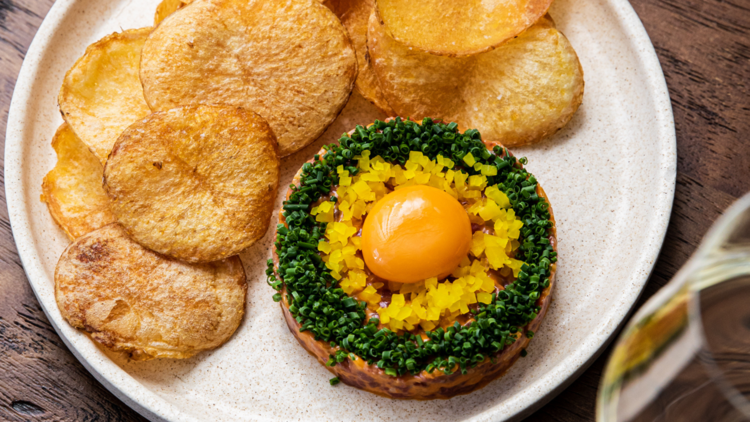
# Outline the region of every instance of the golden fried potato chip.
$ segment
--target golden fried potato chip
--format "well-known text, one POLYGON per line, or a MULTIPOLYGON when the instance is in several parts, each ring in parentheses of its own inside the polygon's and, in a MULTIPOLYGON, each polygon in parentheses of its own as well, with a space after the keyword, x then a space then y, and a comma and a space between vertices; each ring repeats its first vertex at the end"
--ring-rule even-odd
POLYGON ((128 353, 132 359, 141 360, 156 358, 188 358, 202 351, 215 348, 226 342, 240 325, 244 312, 247 287, 244 269, 238 256, 206 264, 189 264, 168 258, 144 248, 129 238, 120 225, 114 223, 80 237, 63 252, 55 271, 55 296, 62 316, 74 327, 88 332, 94 340, 113 350, 128 353))
POLYGON ((268 124, 258 114, 235 107, 189 106, 153 114, 128 128, 116 143, 104 169, 105 189, 112 202, 112 209, 117 220, 137 242, 157 252, 189 262, 210 262, 234 255, 256 242, 266 233, 272 215, 279 179, 279 162, 275 138, 268 124))
POLYGON ((52 146, 58 156, 56 166, 43 178, 41 200, 46 202, 51 215, 56 222, 72 240, 89 232, 116 221, 110 209, 110 202, 102 186, 103 168, 96 156, 77 137, 66 122, 62 124, 53 137, 52 146))
POLYGON ((152 28, 141 28, 112 34, 96 42, 88 47, 85 53, 66 74, 58 99, 59 107, 64 119, 78 136, 104 164, 114 143, 125 128, 137 120, 146 116, 151 111, 145 101, 139 77, 140 50, 152 28))
POLYGON ((556 30, 553 21, 546 16, 516 39, 492 51, 461 59, 416 52, 386 35, 382 24, 373 12, 369 23, 368 44, 374 69, 388 102, 399 115, 417 120, 430 117, 458 123, 461 130, 477 127, 485 141, 511 146, 534 143, 556 132, 570 120, 582 101, 584 88, 583 71, 573 48, 563 34, 556 30))
POLYGON ((154 25, 156 26, 168 16, 179 9, 191 3, 194 0, 163 0, 157 7, 155 14, 154 21, 154 25))
POLYGON ((476 0, 422 0, 418 2, 407 0, 377 0, 377 12, 385 26, 386 33, 396 40, 408 46, 437 55, 458 56, 467 56, 488 51, 515 37, 535 23, 546 14, 553 0, 510 0, 498 1, 476 0))
POLYGON ((395 116, 395 112, 391 108, 384 96, 371 66, 367 50, 367 28, 369 17, 375 6, 375 0, 337 0, 332 3, 331 8, 341 20, 342 23, 347 30, 356 53, 358 69, 358 73, 355 86, 360 94, 374 105, 383 113, 389 116, 395 116))
MULTIPOLYGON (((193 2, 193 0, 163 0, 156 8, 156 13, 154 16, 154 26, 158 25, 162 21, 168 16, 180 9, 184 7, 193 2)), ((332 10, 331 0, 319 0, 322 5, 332 10)), ((368 14, 369 17, 369 11, 368 14)))
POLYGON ((335 119, 348 100, 357 74, 356 57, 344 27, 330 10, 311 0, 268 1, 260 0, 215 0, 195 2, 161 23, 144 44, 141 76, 146 100, 154 110, 167 110, 182 105, 205 104, 223 104, 239 106, 256 112, 266 119, 276 135, 282 157, 295 152, 318 138, 335 119))
MULTIPOLYGON (((193 0, 163 0, 157 7, 154 20, 154 25, 157 25, 168 16, 172 13, 181 8, 193 2, 193 0)), ((332 5, 330 0, 319 0, 321 4, 332 10, 332 5)), ((369 17, 369 11, 368 14, 369 17)))

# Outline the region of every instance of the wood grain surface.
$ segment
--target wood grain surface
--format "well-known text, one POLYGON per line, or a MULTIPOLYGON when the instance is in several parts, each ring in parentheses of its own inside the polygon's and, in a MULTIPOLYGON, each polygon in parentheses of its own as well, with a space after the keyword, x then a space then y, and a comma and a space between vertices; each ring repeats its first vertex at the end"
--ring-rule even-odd
MULTIPOLYGON (((650 36, 663 67, 672 100, 677 133, 678 171, 675 201, 665 244, 639 305, 663 286, 688 259, 714 220, 737 198, 750 190, 750 82, 750 0, 630 0, 650 36)), ((29 286, 15 248, 8 219, 4 183, 1 179, 0 206, 0 421, 138 421, 145 420, 102 387, 75 359, 48 323, 29 286)), ((53 1, 49 0, 0 0, 0 143, 4 144, 8 109, 16 78, 28 46, 53 1)), ((609 349, 567 389, 526 420, 533 421, 594 421, 596 394, 603 368, 609 355, 609 349)))

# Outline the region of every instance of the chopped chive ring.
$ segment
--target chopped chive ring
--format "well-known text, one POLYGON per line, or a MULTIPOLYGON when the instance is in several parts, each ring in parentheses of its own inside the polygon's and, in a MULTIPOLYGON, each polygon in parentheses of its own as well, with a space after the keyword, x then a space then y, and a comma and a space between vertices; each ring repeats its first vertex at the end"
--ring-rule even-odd
POLYGON ((533 320, 541 310, 537 303, 543 291, 550 283, 550 265, 557 261, 557 255, 549 241, 552 225, 547 202, 536 193, 537 179, 520 166, 527 160, 510 156, 504 148, 496 146, 491 154, 486 148, 475 128, 459 134, 456 123, 443 124, 425 118, 421 124, 397 118, 389 122, 377 121, 368 128, 357 126, 351 136, 344 133, 337 144, 325 146, 326 153, 313 163, 303 164, 299 186, 290 185, 291 195, 282 207, 286 225, 278 225, 275 245, 279 260, 278 268, 270 259, 266 272, 269 285, 279 292, 285 286, 289 310, 300 326, 300 331, 309 331, 318 340, 340 348, 329 358, 328 365, 333 366, 353 357, 361 358, 392 376, 439 371, 449 375, 458 369, 463 373, 512 344, 523 332, 523 327, 533 320), (485 174, 488 186, 495 186, 507 196, 516 215, 523 223, 516 256, 525 262, 516 279, 503 290, 492 296, 489 304, 480 303, 473 323, 463 327, 460 323, 426 332, 427 340, 408 332, 396 333, 387 328, 379 329, 378 317, 367 319, 365 302, 358 302, 346 294, 332 275, 315 247, 324 237, 328 222, 318 222, 311 213, 312 205, 339 184, 337 166, 342 166, 355 176, 358 170, 353 158, 367 150, 391 163, 405 164, 411 151, 418 151, 435 160, 439 154, 454 161, 457 169, 470 175, 485 174))

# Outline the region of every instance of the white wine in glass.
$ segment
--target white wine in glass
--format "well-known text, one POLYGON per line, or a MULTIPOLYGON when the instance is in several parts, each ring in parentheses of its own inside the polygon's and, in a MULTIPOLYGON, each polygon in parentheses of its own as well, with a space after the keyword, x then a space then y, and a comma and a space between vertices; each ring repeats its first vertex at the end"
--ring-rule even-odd
POLYGON ((598 393, 597 418, 600 422, 657 422, 684 421, 729 422, 750 420, 750 193, 736 202, 713 226, 694 255, 672 280, 636 313, 621 335, 611 355, 598 393))

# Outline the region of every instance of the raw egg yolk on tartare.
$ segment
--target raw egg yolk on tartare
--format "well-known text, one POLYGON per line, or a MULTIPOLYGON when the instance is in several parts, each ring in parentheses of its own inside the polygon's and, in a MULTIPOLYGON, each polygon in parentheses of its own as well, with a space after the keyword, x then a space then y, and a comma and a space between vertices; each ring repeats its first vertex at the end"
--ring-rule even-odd
POLYGON ((370 270, 377 276, 386 280, 402 283, 416 283, 432 277, 444 278, 456 268, 469 251, 472 238, 471 224, 467 212, 458 200, 441 190, 430 186, 419 185, 399 189, 385 196, 375 204, 365 219, 361 235, 364 260, 370 270))

